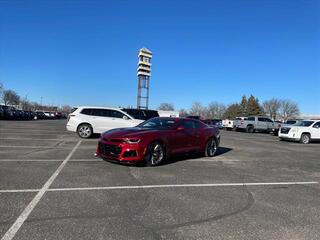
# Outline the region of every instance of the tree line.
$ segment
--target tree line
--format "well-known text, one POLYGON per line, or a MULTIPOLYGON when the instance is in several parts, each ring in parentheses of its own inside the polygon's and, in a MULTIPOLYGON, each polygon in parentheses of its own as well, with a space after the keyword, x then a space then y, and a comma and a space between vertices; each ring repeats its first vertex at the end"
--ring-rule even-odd
MULTIPOLYGON (((205 106, 199 102, 194 102, 190 109, 179 109, 180 116, 198 116, 203 119, 233 119, 237 117, 260 116, 268 116, 274 120, 285 120, 292 118, 297 118, 300 114, 299 107, 297 103, 291 100, 285 99, 280 99, 274 98, 264 101, 261 105, 259 99, 251 94, 249 97, 243 95, 240 101, 229 105, 214 101, 205 106)), ((161 110, 175 110, 174 105, 170 103, 161 103, 158 109, 161 110)))
POLYGON ((44 111, 56 111, 67 112, 65 113, 71 112, 72 108, 72 107, 68 105, 60 106, 62 107, 43 105, 38 103, 33 101, 34 102, 29 101, 26 97, 22 98, 16 91, 9 89, 5 89, 2 83, 0 83, 0 103, 2 102, 4 105, 8 105, 17 107, 22 110, 29 111, 35 111, 39 110, 44 111))

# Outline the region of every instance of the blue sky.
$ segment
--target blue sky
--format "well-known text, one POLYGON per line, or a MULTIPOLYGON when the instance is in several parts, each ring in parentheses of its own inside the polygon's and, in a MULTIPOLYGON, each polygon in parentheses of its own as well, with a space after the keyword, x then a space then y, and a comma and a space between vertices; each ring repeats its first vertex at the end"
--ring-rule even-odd
POLYGON ((40 102, 41 95, 45 104, 136 106, 137 84, 137 53, 139 48, 146 47, 152 50, 153 54, 150 99, 150 108, 157 108, 162 101, 172 103, 178 108, 189 108, 195 100, 207 104, 212 101, 229 104, 240 100, 243 94, 252 94, 262 101, 273 97, 290 99, 299 103, 302 113, 320 113, 319 97, 320 91, 320 1, 310 0, 257 0, 197 1, 68 1, 9 1, 1 0, 0 5, 0 80, 7 89, 13 89, 30 100, 40 102))

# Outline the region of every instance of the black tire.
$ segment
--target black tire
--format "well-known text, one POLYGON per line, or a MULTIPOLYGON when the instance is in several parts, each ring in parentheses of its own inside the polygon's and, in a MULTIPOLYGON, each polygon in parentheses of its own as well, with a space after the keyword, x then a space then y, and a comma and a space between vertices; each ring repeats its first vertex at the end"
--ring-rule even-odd
POLYGON ((77 134, 78 132, 79 137, 83 138, 87 139, 85 138, 90 138, 93 134, 93 130, 91 125, 89 124, 80 124, 77 129, 77 134))
POLYGON ((148 149, 144 159, 145 159, 145 162, 146 166, 151 166, 151 167, 160 165, 165 159, 166 155, 165 149, 162 143, 158 141, 154 141, 156 142, 152 142, 148 147, 148 149))
POLYGON ((305 144, 306 144, 310 143, 311 139, 311 138, 310 134, 306 133, 303 133, 302 136, 301 134, 300 143, 305 144))
POLYGON ((207 142, 205 150, 205 156, 208 157, 213 157, 215 155, 218 148, 218 146, 216 140, 214 138, 210 138, 207 142))
POLYGON ((254 129, 253 126, 247 126, 246 128, 246 132, 249 133, 254 133, 254 129))

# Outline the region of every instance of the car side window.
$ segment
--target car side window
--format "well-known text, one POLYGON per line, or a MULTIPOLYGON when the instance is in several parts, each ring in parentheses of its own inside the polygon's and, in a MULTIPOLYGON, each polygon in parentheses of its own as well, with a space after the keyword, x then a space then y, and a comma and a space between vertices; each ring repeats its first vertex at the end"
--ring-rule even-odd
POLYGON ((83 109, 81 112, 81 114, 88 115, 92 115, 92 109, 83 109))
POLYGON ((258 120, 259 121, 265 122, 265 118, 263 118, 259 117, 258 120))
MULTIPOLYGON (((194 121, 195 128, 201 128, 202 124, 200 122, 196 121, 194 121)), ((215 125, 214 123, 213 125, 215 125)))
POLYGON ((247 120, 250 121, 254 121, 256 119, 253 117, 248 117, 247 120))
POLYGON ((123 118, 125 115, 122 113, 118 111, 114 110, 112 110, 111 113, 112 117, 117 118, 123 118))
POLYGON ((320 122, 318 122, 313 125, 314 128, 318 128, 319 130, 320 126, 320 122))
POLYGON ((195 128, 194 121, 188 120, 183 120, 181 124, 184 128, 189 129, 191 129, 195 128))

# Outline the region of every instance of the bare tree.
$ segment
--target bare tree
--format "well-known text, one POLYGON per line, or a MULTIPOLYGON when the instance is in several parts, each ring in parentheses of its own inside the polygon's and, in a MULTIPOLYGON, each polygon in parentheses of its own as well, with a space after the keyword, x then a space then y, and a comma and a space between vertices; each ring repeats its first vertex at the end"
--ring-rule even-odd
POLYGON ((272 99, 265 101, 263 104, 264 111, 274 120, 276 120, 281 106, 281 101, 280 99, 272 98, 272 99))
POLYGON ((159 110, 170 111, 174 111, 174 105, 170 103, 161 103, 159 107, 158 108, 159 110))
POLYGON ((217 102, 212 102, 208 105, 207 110, 207 118, 212 118, 210 119, 216 118, 221 119, 226 110, 226 106, 224 104, 217 102))
POLYGON ((202 118, 206 118, 207 116, 207 109, 199 102, 194 102, 191 108, 189 114, 190 112, 190 115, 196 116, 200 116, 202 118))
POLYGON ((280 109, 280 114, 284 121, 285 121, 291 118, 294 118, 300 115, 300 112, 298 104, 290 100, 281 100, 280 109))
POLYGON ((4 88, 4 87, 2 83, 0 81, 0 102, 4 101, 3 100, 4 88))
POLYGON ((71 106, 67 105, 63 105, 60 110, 61 111, 67 113, 71 113, 73 108, 71 106))
POLYGON ((11 90, 4 90, 3 93, 3 101, 5 105, 15 105, 19 104, 20 100, 20 97, 15 91, 11 90))

